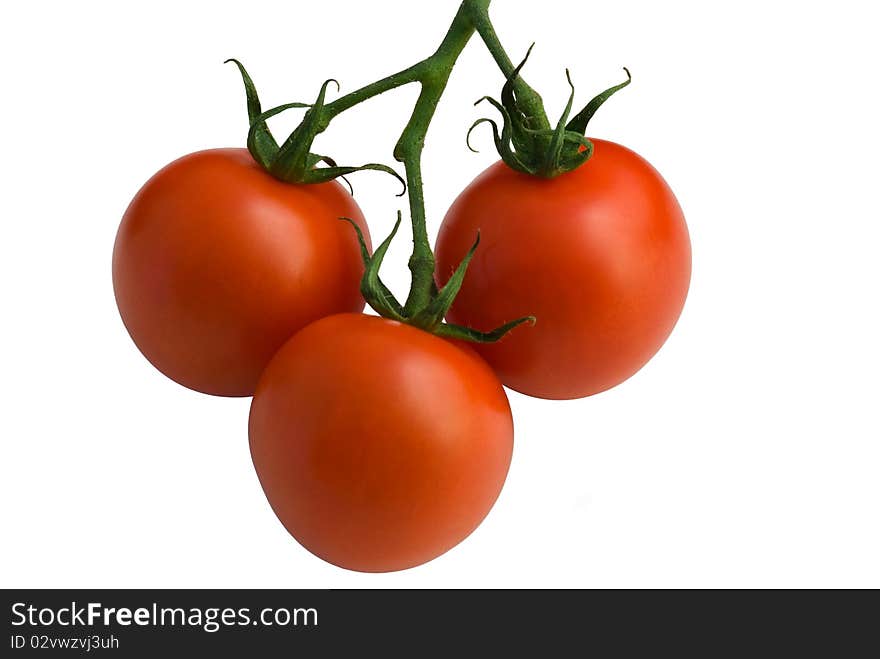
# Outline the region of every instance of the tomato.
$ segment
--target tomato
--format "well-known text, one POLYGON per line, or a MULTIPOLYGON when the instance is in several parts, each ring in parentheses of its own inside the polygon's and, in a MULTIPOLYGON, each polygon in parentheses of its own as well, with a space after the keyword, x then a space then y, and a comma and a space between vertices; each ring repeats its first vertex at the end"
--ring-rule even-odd
POLYGON ((479 231, 481 242, 448 317, 451 322, 485 330, 525 314, 537 317, 535 327, 520 327, 497 343, 476 347, 506 385, 525 394, 550 399, 580 398, 606 390, 631 377, 656 353, 671 332, 683 308, 691 275, 691 251, 687 227, 679 204, 660 174, 647 162, 631 150, 609 141, 595 140, 592 159, 578 169, 548 180, 518 173, 499 161, 472 182, 453 204, 443 222, 436 246, 438 281, 444 283, 467 252, 479 231))
POLYGON ((117 303, 125 325, 140 350, 159 370, 183 385, 205 393, 228 396, 251 396, 261 372, 272 356, 293 333, 322 316, 364 308, 358 285, 364 268, 353 227, 337 218, 344 215, 356 221, 369 240, 364 218, 350 195, 336 182, 311 185, 294 185, 280 182, 263 171, 245 149, 219 149, 193 153, 166 166, 145 184, 128 207, 118 232, 113 255, 113 280, 117 303))
POLYGON ((336 566, 367 572, 385 572, 417 566, 445 552, 469 535, 489 512, 505 480, 512 454, 513 428, 509 404, 500 382, 485 362, 471 350, 411 326, 375 316, 342 314, 318 320, 291 338, 269 364, 260 381, 251 408, 249 429, 252 458, 265 493, 279 520, 306 549, 336 566))

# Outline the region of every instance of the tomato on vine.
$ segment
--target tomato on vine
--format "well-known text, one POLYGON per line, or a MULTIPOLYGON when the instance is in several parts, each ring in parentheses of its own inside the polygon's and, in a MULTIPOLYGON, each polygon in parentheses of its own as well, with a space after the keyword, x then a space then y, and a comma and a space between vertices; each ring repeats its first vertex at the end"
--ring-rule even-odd
POLYGON ((321 319, 295 335, 270 362, 257 389, 251 409, 249 428, 251 452, 260 481, 273 510, 290 533, 309 551, 337 566, 369 573, 406 569, 431 560, 459 543, 477 527, 497 499, 507 473, 513 448, 513 423, 505 392, 491 369, 471 350, 401 322, 360 314, 343 314, 321 319))
POLYGON ((444 283, 469 248, 472 236, 479 232, 483 243, 471 261, 468 275, 447 318, 480 330, 527 313, 538 318, 534 327, 513 332, 501 342, 476 346, 506 385, 525 394, 548 399, 582 398, 608 389, 632 376, 655 354, 670 334, 682 310, 690 282, 691 252, 687 227, 680 206, 666 182, 652 166, 633 151, 612 142, 586 139, 583 133, 594 112, 611 95, 628 84, 629 80, 601 94, 567 124, 571 101, 557 129, 540 131, 529 127, 538 123, 513 93, 512 84, 520 68, 515 69, 503 92, 501 103, 488 98, 502 113, 506 124, 501 132, 493 125, 496 142, 503 159, 478 176, 453 203, 442 224, 436 245, 438 281, 444 283))
POLYGON ((216 149, 190 154, 166 166, 148 181, 130 203, 118 230, 113 253, 113 284, 120 314, 133 340, 149 361, 168 377, 196 391, 223 396, 250 396, 268 360, 293 333, 322 316, 364 308, 357 285, 363 272, 357 240, 337 218, 350 216, 370 239, 363 216, 350 194, 334 178, 363 168, 393 171, 379 165, 343 167, 300 148, 309 130, 300 131, 299 139, 279 147, 269 132, 265 120, 290 107, 321 107, 326 85, 314 106, 287 104, 263 113, 254 86, 243 67, 237 63, 244 79, 251 123, 247 149, 216 149), (323 159, 330 167, 314 167, 323 159))

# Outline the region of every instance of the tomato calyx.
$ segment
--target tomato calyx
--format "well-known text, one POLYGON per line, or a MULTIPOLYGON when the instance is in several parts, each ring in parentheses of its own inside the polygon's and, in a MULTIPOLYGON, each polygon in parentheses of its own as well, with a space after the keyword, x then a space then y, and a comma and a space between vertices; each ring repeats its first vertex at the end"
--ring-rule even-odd
POLYGON ((467 146, 476 153, 470 142, 471 133, 480 125, 487 124, 491 126, 496 149, 504 162, 513 169, 526 174, 547 178, 552 178, 580 167, 592 156, 593 145, 585 136, 587 125, 597 110, 613 95, 631 83, 630 71, 625 68, 627 80, 604 91, 593 98, 583 109, 570 119, 574 98, 575 89, 567 68, 566 77, 571 90, 566 107, 555 128, 547 128, 545 119, 528 108, 521 100, 516 91, 516 82, 533 49, 532 43, 521 63, 510 73, 503 87, 500 101, 488 96, 478 99, 475 105, 488 101, 502 116, 502 126, 500 130, 496 121, 486 117, 477 120, 470 128, 467 134, 467 146))
POLYGON ((311 152, 312 145, 317 135, 325 130, 330 121, 324 110, 327 89, 332 82, 339 89, 339 82, 331 78, 324 82, 314 103, 293 102, 280 105, 263 112, 256 86, 242 63, 233 57, 223 63, 234 63, 240 72, 245 88, 249 125, 247 147, 253 158, 263 169, 274 177, 285 182, 301 184, 312 184, 325 183, 358 171, 371 170, 385 172, 395 177, 403 186, 402 196, 406 191, 406 182, 393 168, 377 162, 358 166, 339 166, 332 157, 311 152), (281 146, 271 132, 267 124, 268 119, 290 109, 306 109, 303 119, 281 146))
POLYGON ((380 278, 379 271, 386 253, 402 222, 402 213, 398 211, 397 219, 389 236, 370 254, 360 227, 350 218, 339 218, 352 225, 357 235, 365 268, 361 283, 361 292, 365 300, 380 316, 417 327, 438 336, 478 343, 495 343, 516 327, 525 323, 533 324, 537 321, 534 316, 521 317, 506 323, 488 332, 482 332, 463 326, 447 323, 443 320, 461 288, 469 264, 480 242, 479 236, 446 284, 441 288, 433 287, 427 303, 413 310, 409 310, 400 303, 380 278))

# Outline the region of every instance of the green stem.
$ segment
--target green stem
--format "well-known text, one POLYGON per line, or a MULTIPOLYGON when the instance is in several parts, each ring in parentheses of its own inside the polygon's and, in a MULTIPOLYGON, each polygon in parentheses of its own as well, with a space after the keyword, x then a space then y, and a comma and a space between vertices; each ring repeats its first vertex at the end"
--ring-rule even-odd
MULTIPOLYGON (((506 78, 510 77, 516 67, 501 44, 492 24, 487 11, 489 2, 467 1, 463 4, 468 8, 471 22, 492 55, 496 63, 506 78)), ((541 96, 518 75, 513 82, 513 88, 522 107, 530 115, 536 118, 538 124, 532 127, 537 130, 549 129, 551 125, 545 111, 541 96)))
POLYGON ((324 109, 324 120, 321 127, 326 128, 332 118, 362 102, 399 87, 419 80, 421 75, 420 67, 424 62, 420 63, 349 93, 326 105, 324 109))
MULTIPOLYGON (((413 82, 421 83, 421 91, 410 118, 394 149, 395 159, 404 165, 408 190, 413 238, 413 251, 409 263, 412 279, 411 289, 403 310, 407 317, 415 316, 427 307, 436 293, 434 279, 435 261, 427 233, 423 183, 421 173, 421 158, 428 129, 457 59, 475 32, 479 33, 506 78, 515 68, 500 43, 489 18, 488 11, 491 0, 463 0, 446 35, 434 54, 410 67, 343 96, 324 106, 319 131, 323 131, 334 117, 362 102, 386 92, 413 82)), ((540 96, 520 78, 515 83, 515 89, 539 122, 549 127, 540 96)))
POLYGON ((413 236, 413 250, 409 263, 412 280, 410 291, 404 307, 407 314, 414 315, 428 306, 435 292, 434 276, 435 262, 427 232, 423 185, 421 174, 421 158, 427 133, 440 99, 445 90, 452 70, 458 58, 474 32, 466 7, 467 2, 462 4, 447 34, 435 53, 421 63, 422 73, 421 83, 422 87, 411 117, 394 149, 395 159, 404 164, 408 186, 413 236))

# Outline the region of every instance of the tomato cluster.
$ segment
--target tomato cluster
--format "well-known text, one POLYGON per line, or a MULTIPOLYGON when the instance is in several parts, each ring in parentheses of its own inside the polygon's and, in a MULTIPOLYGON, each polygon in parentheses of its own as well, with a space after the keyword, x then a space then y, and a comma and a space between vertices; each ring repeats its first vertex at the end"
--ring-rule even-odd
MULTIPOLYGON (((599 95, 567 125, 540 129, 543 111, 513 70, 498 106, 506 119, 502 137, 494 130, 502 159, 476 178, 452 204, 441 226, 434 255, 426 238, 418 168, 406 153, 407 132, 397 146, 407 170, 414 232, 413 289, 405 304, 398 303, 377 276, 388 239, 372 252, 367 222, 351 195, 333 177, 361 169, 391 170, 379 164, 347 169, 309 151, 311 141, 340 107, 324 106, 326 85, 287 144, 279 148, 264 121, 293 103, 262 113, 251 78, 237 62, 246 84, 250 122, 248 149, 218 149, 191 154, 164 167, 138 191, 121 221, 113 253, 113 283, 121 317, 136 345, 156 368, 182 385, 215 396, 253 396, 248 429, 252 459, 268 501, 290 534, 312 553, 340 567, 369 572, 400 570, 427 562, 459 543, 481 523, 502 490, 513 451, 513 419, 503 385, 537 398, 568 399, 593 395, 627 380, 661 348, 680 315, 690 282, 691 254, 687 228, 677 200, 657 170, 624 146, 579 135, 599 104, 629 81, 599 95), (381 316, 361 314, 365 298, 381 316)), ((418 65, 352 95, 349 105, 406 82, 421 81, 434 105, 445 83, 436 71, 450 68, 473 30, 466 0, 444 44, 430 60, 430 79, 418 65)), ((434 107, 418 108, 428 120, 409 122, 426 130, 434 107)), ((421 145, 425 134, 408 136, 421 145)))

